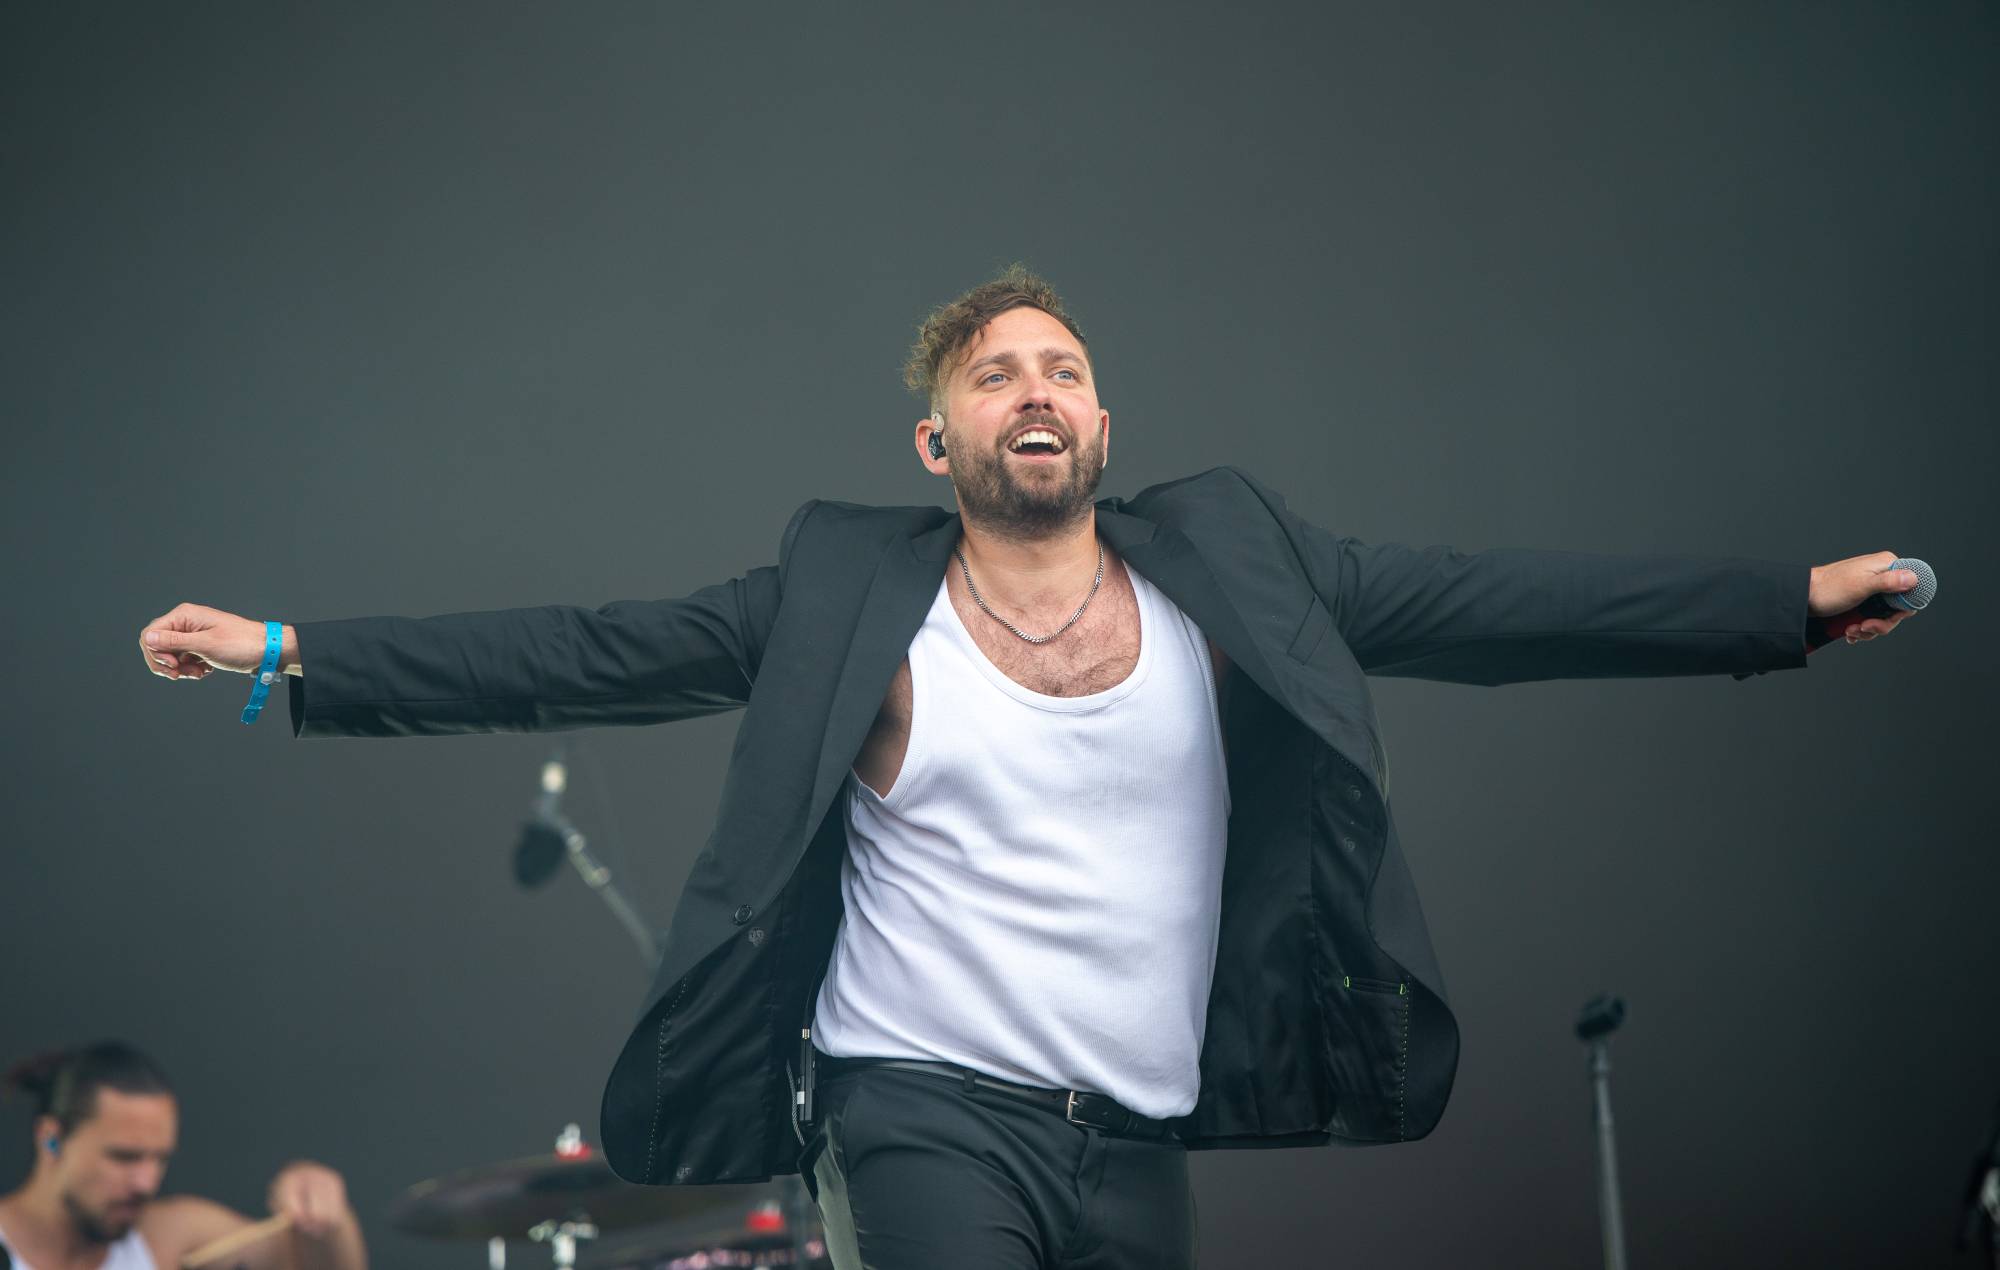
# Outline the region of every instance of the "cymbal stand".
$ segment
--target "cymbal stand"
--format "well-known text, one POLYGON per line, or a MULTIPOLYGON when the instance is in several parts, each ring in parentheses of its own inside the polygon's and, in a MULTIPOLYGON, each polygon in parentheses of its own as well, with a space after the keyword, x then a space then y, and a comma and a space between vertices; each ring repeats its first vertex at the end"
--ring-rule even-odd
POLYGON ((560 1270, 574 1270, 578 1241, 597 1238, 598 1232, 587 1216, 579 1215, 574 1218, 561 1221, 544 1221, 527 1231, 530 1240, 551 1245, 552 1264, 560 1270))

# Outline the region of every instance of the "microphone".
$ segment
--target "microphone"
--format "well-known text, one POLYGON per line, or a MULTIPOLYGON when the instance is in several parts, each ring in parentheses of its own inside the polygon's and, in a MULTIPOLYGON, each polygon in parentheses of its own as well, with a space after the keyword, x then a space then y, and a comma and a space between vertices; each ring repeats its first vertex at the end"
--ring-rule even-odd
POLYGON ((1905 592, 1876 594, 1869 597, 1856 607, 1840 614, 1818 619, 1823 637, 1807 651, 1844 637, 1848 631, 1868 620, 1890 617, 1898 612, 1912 612, 1924 609, 1934 599, 1937 589, 1936 574, 1925 561, 1913 558, 1897 558, 1884 571, 1906 570, 1916 573, 1918 580, 1916 586, 1905 592))
POLYGON ((559 869, 566 852, 571 829, 560 808, 561 797, 566 787, 567 772, 562 749, 558 748, 542 768, 541 792, 533 805, 531 818, 523 822, 514 855, 514 873, 518 884, 528 890, 546 884, 559 869))
POLYGON ((1582 1008, 1575 1030, 1577 1037, 1587 1042, 1594 1041, 1615 1031, 1623 1023, 1626 1012, 1626 1004, 1623 999, 1609 994, 1602 994, 1587 1001, 1582 1008))
POLYGON ((522 823, 513 861, 515 879, 524 888, 537 888, 549 882, 567 858, 585 884, 598 893, 636 942, 649 967, 657 968, 661 957, 658 942, 650 928, 612 882, 611 873, 591 852, 583 832, 562 812, 561 801, 568 780, 563 748, 559 746, 541 769, 541 792, 532 806, 530 818, 522 823))

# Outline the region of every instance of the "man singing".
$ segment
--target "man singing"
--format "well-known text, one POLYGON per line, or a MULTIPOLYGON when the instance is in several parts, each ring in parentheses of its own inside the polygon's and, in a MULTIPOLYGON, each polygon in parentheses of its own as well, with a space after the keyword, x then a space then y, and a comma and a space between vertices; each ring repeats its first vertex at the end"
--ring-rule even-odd
POLYGON ((928 318, 906 375, 931 407, 912 438, 920 462, 953 485, 959 512, 809 502, 785 528, 775 565, 675 600, 285 625, 182 604, 140 632, 148 667, 163 677, 203 679, 218 669, 286 676, 298 735, 386 736, 654 723, 747 705, 712 835, 687 882, 648 1003, 611 1074, 602 1104, 605 1151, 621 1175, 654 1184, 738 1181, 803 1170, 840 1266, 1178 1267, 1194 1262, 1186 1149, 1389 1142, 1424 1136, 1443 1113, 1459 1040, 1390 812, 1388 771, 1364 676, 1378 673, 1487 684, 1555 678, 1755 673, 1801 665, 1838 616, 1851 643, 1887 634, 1906 614, 1855 621, 1865 600, 1915 585, 1889 551, 1823 565, 1367 545, 1308 524, 1250 475, 1227 468, 1093 503, 1111 434, 1084 336, 1048 284, 1016 267, 928 318))

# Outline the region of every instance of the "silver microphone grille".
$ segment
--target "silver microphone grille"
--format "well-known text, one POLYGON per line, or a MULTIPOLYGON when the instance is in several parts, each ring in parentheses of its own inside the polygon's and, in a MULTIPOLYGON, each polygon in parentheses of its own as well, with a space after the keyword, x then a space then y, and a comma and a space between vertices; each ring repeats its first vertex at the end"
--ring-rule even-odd
POLYGON ((1935 596, 1937 589, 1937 581, 1933 569, 1923 560, 1911 558, 1898 558, 1889 567, 1893 570, 1908 570, 1917 574, 1917 585, 1908 591, 1886 597, 1892 605, 1913 611, 1925 608, 1935 596))

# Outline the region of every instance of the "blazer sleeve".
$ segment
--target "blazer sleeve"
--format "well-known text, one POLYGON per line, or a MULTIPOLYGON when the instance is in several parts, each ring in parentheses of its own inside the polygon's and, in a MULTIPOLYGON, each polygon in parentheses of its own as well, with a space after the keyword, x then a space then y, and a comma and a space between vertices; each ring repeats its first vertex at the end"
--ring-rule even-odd
POLYGON ((1418 548, 1393 543, 1371 544, 1333 534, 1294 515, 1272 494, 1251 483, 1281 521, 1320 599, 1362 668, 1369 673, 1489 685, 1550 679, 1731 674, 1737 678, 1805 665, 1809 566, 1737 557, 1621 556, 1545 550, 1501 549, 1470 553, 1441 546, 1418 548))
POLYGON ((615 602, 599 608, 548 606, 419 618, 378 617, 295 624, 304 675, 289 680, 293 734, 304 737, 440 735, 473 732, 534 731, 665 722, 733 709, 747 702, 782 595, 782 563, 814 503, 794 514, 781 543, 780 563, 675 599, 615 602))

